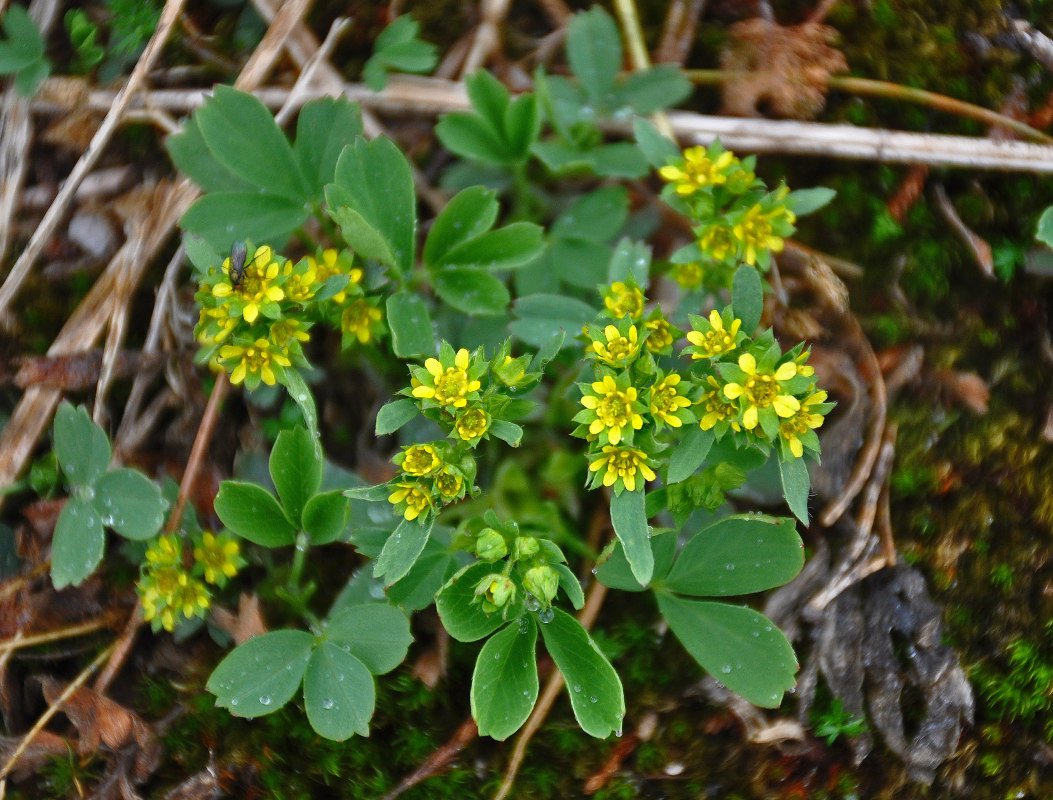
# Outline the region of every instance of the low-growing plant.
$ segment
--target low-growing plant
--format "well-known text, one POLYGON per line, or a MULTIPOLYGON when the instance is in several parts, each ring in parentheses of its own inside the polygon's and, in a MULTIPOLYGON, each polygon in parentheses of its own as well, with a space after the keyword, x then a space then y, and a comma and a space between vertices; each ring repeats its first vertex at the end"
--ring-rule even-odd
POLYGON ((50 73, 51 67, 50 61, 45 57, 45 44, 41 33, 24 7, 20 5, 11 5, 0 19, 0 24, 3 34, 0 38, 0 75, 15 75, 14 86, 17 92, 24 97, 31 97, 50 73))
MULTIPOLYGON (((794 578, 804 561, 794 518, 732 512, 724 496, 774 457, 790 511, 808 522, 809 461, 819 456, 818 429, 832 406, 816 382, 803 343, 784 352, 769 329, 762 329, 765 269, 800 215, 829 202, 830 191, 768 190, 753 166, 718 145, 682 151, 643 120, 636 121, 637 141, 606 144, 595 117, 650 112, 682 97, 683 78, 672 67, 621 77, 618 32, 605 12, 595 9, 574 18, 567 50, 576 79, 538 76, 538 94, 514 97, 488 73, 479 72, 467 83, 473 110, 445 115, 437 130, 450 151, 511 174, 515 207, 505 210, 498 190, 478 183, 463 186, 431 221, 418 255, 418 215, 411 166, 393 141, 363 138, 359 109, 345 100, 316 99, 301 110, 292 144, 255 97, 221 86, 167 144, 174 162, 205 191, 181 219, 197 282, 199 360, 249 391, 283 385, 302 413, 303 424, 279 433, 268 460, 272 487, 249 479, 223 482, 214 509, 227 530, 255 548, 292 549, 278 595, 288 605, 290 627, 256 636, 228 653, 207 682, 220 705, 245 718, 270 714, 302 691, 307 717, 319 735, 338 740, 368 733, 376 697, 374 679, 402 662, 412 641, 409 617, 434 603, 448 633, 462 642, 480 642, 469 703, 481 733, 503 740, 524 725, 538 698, 537 644, 540 639, 563 677, 580 728, 598 738, 621 730, 626 707, 618 671, 574 614, 587 600, 568 556, 595 555, 575 531, 583 504, 608 506, 614 535, 599 556, 594 577, 610 589, 649 594, 670 630, 703 668, 752 703, 775 708, 793 685, 797 662, 788 640, 768 618, 733 598, 770 589, 794 578), (400 437, 390 481, 351 487, 326 483, 319 417, 306 371, 315 335, 336 328, 345 350, 366 353, 400 389, 377 413, 375 433, 400 437), (695 241, 673 256, 717 277, 686 295, 674 317, 645 295, 656 272, 649 245, 633 236, 627 188, 597 178, 641 177, 650 168, 665 182, 661 197, 688 220, 695 241), (501 495, 545 444, 579 463, 591 496, 565 485, 559 502, 525 509, 501 495), (363 560, 323 617, 315 612, 320 587, 305 573, 313 547, 353 545, 363 560), (542 199, 554 185, 569 188, 570 201, 558 208, 542 199)), ((207 541, 186 523, 182 531, 157 538, 145 555, 140 582, 144 610, 164 628, 203 613, 208 589, 236 573, 241 555, 226 532, 207 541)), ((553 471, 574 474, 563 460, 553 471)))

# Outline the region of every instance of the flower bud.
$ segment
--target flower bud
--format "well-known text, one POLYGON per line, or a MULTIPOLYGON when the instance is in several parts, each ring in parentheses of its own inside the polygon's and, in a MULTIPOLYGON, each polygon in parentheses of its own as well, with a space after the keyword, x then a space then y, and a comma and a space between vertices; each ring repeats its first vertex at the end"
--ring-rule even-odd
POLYGON ((497 531, 491 528, 486 528, 478 534, 475 549, 476 554, 482 561, 493 562, 505 557, 508 553, 508 548, 503 536, 497 531))
POLYGON ((494 368, 494 374, 502 384, 508 387, 513 388, 521 382, 525 376, 525 370, 530 361, 530 356, 524 355, 512 360, 511 356, 506 356, 503 363, 494 368))
POLYGON ((530 537, 516 537, 514 545, 514 555, 517 560, 525 560, 537 554, 540 548, 537 539, 530 537))
POLYGON ((541 601, 544 606, 550 605, 557 593, 559 582, 559 575, 551 566, 542 565, 529 569, 524 576, 523 584, 525 589, 541 601))
POLYGON ((493 573, 483 578, 477 585, 474 592, 477 598, 481 598, 484 611, 490 613, 504 606, 515 599, 516 588, 514 583, 506 576, 497 573, 493 573))

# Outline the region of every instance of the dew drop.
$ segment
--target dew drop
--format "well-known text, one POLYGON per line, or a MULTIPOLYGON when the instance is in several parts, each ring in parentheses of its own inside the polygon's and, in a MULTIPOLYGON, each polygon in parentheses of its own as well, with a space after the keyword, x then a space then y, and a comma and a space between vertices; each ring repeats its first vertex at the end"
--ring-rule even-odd
POLYGON ((590 696, 589 699, 590 703, 594 704, 598 702, 598 698, 595 696, 590 696))
POLYGON ((324 698, 321 703, 322 708, 326 710, 331 710, 335 704, 332 698, 324 698))
POLYGON ((734 571, 735 567, 736 566, 732 563, 728 563, 727 565, 726 563, 726 570, 729 571, 734 571))
POLYGON ((577 684, 573 686, 573 691, 576 693, 580 693, 582 689, 582 687, 581 686, 577 684))
POLYGON ((230 702, 230 704, 233 708, 233 706, 237 706, 239 702, 238 698, 232 698, 230 702))
POLYGON ((524 605, 528 611, 535 612, 539 610, 541 605, 539 600, 531 594, 527 593, 524 600, 524 605))
POLYGON ((271 698, 267 695, 263 695, 259 697, 259 703, 264 706, 267 706, 271 704, 271 698))
POLYGON ((552 621, 554 617, 554 610, 550 607, 542 610, 538 612, 538 618, 542 624, 546 624, 552 621))
POLYGON ((721 666, 721 672, 724 674, 730 674, 732 667, 728 664, 721 666))

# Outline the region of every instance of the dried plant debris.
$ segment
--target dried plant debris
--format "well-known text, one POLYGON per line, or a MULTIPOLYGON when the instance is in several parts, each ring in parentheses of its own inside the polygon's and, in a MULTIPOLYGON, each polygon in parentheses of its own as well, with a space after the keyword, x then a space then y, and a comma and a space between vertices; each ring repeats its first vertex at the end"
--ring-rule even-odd
MULTIPOLYGON (((956 653, 942 642, 941 611, 928 595, 922 573, 901 562, 894 568, 883 571, 846 590, 827 607, 809 663, 800 681, 801 719, 806 721, 814 696, 817 672, 848 713, 862 717, 866 701, 867 717, 886 745, 904 761, 912 778, 930 784, 939 765, 954 755, 964 723, 973 721, 974 696, 956 653)), ((867 733, 857 736, 853 744, 858 762, 872 750, 873 742, 867 733)))
POLYGON ((828 80, 831 74, 848 69, 844 54, 830 45, 837 34, 835 28, 811 22, 787 27, 759 18, 737 22, 729 28, 730 41, 721 55, 721 66, 726 71, 750 74, 725 82, 723 92, 723 113, 734 116, 756 117, 768 115, 806 120, 815 118, 824 107, 828 80))

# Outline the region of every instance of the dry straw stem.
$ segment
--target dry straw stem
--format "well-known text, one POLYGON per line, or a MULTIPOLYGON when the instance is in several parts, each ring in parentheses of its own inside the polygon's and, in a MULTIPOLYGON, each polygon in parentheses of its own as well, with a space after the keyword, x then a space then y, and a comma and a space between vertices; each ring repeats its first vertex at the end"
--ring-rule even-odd
POLYGON ((87 150, 79 159, 41 222, 0 288, 0 326, 13 327, 9 309, 24 279, 65 215, 79 185, 93 167, 121 122, 124 113, 162 49, 182 10, 184 0, 167 0, 156 29, 125 85, 117 94, 102 123, 92 139, 87 150))
MULTIPOLYGON (((842 159, 870 160, 888 163, 913 163, 1035 173, 1053 173, 1053 146, 1019 141, 998 141, 987 138, 917 133, 834 124, 780 120, 732 118, 673 111, 667 113, 675 137, 689 144, 708 144, 718 137, 726 147, 744 152, 797 154, 842 159)), ((346 83, 337 88, 315 87, 301 96, 302 102, 321 96, 342 95, 362 106, 364 110, 395 116, 432 116, 455 110, 467 110, 470 105, 462 83, 401 75, 391 79, 383 92, 375 93, 362 84, 346 83)), ((208 94, 203 90, 160 90, 142 94, 140 102, 184 114, 203 104, 208 94)), ((288 97, 289 89, 267 88, 254 93, 267 107, 280 108, 288 97)), ((91 109, 107 109, 114 99, 114 92, 95 89, 87 100, 91 109)), ((609 121, 604 126, 610 133, 632 137, 631 122, 609 121)), ((53 103, 33 103, 34 112, 52 114, 64 111, 53 103)))

